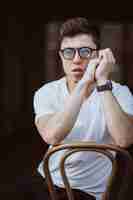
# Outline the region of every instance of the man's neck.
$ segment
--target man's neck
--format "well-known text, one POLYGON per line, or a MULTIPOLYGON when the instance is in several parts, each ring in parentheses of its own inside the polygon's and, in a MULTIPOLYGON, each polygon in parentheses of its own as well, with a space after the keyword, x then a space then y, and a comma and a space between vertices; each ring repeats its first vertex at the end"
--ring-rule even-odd
POLYGON ((76 86, 78 82, 79 81, 76 82, 75 80, 75 82, 72 80, 66 77, 66 82, 67 88, 69 92, 69 93, 73 93, 72 92, 76 86))
MULTIPOLYGON (((70 79, 66 77, 66 83, 69 94, 70 92, 70 95, 78 83, 78 81, 76 82, 75 80, 75 82, 72 80, 71 79, 69 80, 70 79)), ((94 90, 96 86, 95 82, 94 84, 91 84, 93 85, 89 88, 88 89, 88 93, 87 91, 86 95, 85 99, 87 99, 91 94, 94 90)))

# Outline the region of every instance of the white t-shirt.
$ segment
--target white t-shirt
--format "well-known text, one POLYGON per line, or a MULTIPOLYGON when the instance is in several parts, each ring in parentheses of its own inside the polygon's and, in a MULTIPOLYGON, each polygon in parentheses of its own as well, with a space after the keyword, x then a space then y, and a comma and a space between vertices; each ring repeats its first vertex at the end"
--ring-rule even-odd
MULTIPOLYGON (((91 152, 78 152, 69 157, 65 165, 66 170, 69 180, 70 184, 73 188, 77 188, 95 196, 97 200, 101 200, 101 195, 105 190, 108 177, 111 171, 111 162, 104 156, 99 153, 91 152)), ((112 143, 111 137, 107 129, 105 118, 103 110, 100 96, 95 89, 89 97, 83 104, 75 124, 72 130, 64 140, 65 142, 74 140, 87 141, 94 141, 99 144, 107 144, 112 143)), ((34 100, 35 120, 44 115, 52 113, 59 112, 63 110, 65 101, 69 94, 66 84, 66 80, 64 76, 61 79, 47 83, 35 92, 34 100)), ((133 97, 127 86, 123 86, 118 83, 113 82, 113 94, 117 99, 122 108, 125 112, 133 115, 133 97)), ((58 152, 51 157, 50 162, 50 169, 53 181, 57 186, 63 187, 62 179, 60 175, 59 168, 59 162, 60 158, 64 151, 58 152)), ((38 170, 43 177, 45 177, 43 170, 43 162, 41 162, 38 168, 38 170)))

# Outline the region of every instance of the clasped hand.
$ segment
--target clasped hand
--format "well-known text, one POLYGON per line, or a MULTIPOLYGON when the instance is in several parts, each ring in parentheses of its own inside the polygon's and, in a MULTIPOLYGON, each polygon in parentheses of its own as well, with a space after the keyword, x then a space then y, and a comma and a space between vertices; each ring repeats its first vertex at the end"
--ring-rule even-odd
POLYGON ((82 80, 81 78, 81 82, 84 82, 89 81, 94 83, 95 82, 104 80, 108 80, 109 78, 110 73, 113 71, 113 67, 115 63, 115 59, 113 54, 111 50, 111 49, 108 48, 106 49, 101 50, 97 53, 99 54, 98 57, 90 60, 86 70, 84 74, 82 80))

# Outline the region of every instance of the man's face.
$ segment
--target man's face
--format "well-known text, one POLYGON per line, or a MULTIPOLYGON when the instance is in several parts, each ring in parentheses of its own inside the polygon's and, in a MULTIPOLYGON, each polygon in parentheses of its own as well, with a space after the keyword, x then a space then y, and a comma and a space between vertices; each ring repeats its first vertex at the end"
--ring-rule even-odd
POLYGON ((72 37, 65 37, 62 42, 61 44, 61 48, 60 55, 62 62, 64 71, 68 79, 75 83, 79 81, 82 77, 86 69, 86 67, 90 60, 96 56, 96 51, 93 51, 95 48, 96 50, 96 44, 94 43, 91 34, 90 36, 86 34, 82 34, 72 37), (92 50, 91 53, 89 53, 91 48, 92 50), (88 47, 90 48, 90 49, 89 50, 88 47), (84 47, 86 48, 81 48, 84 47))

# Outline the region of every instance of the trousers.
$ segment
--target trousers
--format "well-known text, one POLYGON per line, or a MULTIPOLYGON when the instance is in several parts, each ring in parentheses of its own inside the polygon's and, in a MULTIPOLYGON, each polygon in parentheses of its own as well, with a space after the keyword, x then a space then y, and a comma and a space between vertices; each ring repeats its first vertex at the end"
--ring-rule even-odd
MULTIPOLYGON (((16 186, 17 194, 17 199, 22 200, 52 200, 50 199, 50 195, 49 193, 47 184, 44 178, 37 172, 35 175, 30 177, 26 176, 26 177, 24 176, 20 178, 18 178, 16 186)), ((95 200, 95 197, 86 193, 82 191, 77 189, 73 189, 72 192, 73 190, 74 199, 77 200, 95 200)), ((54 200, 68 200, 66 193, 66 190, 57 186, 55 186, 55 191, 56 189, 57 198, 54 200)))

